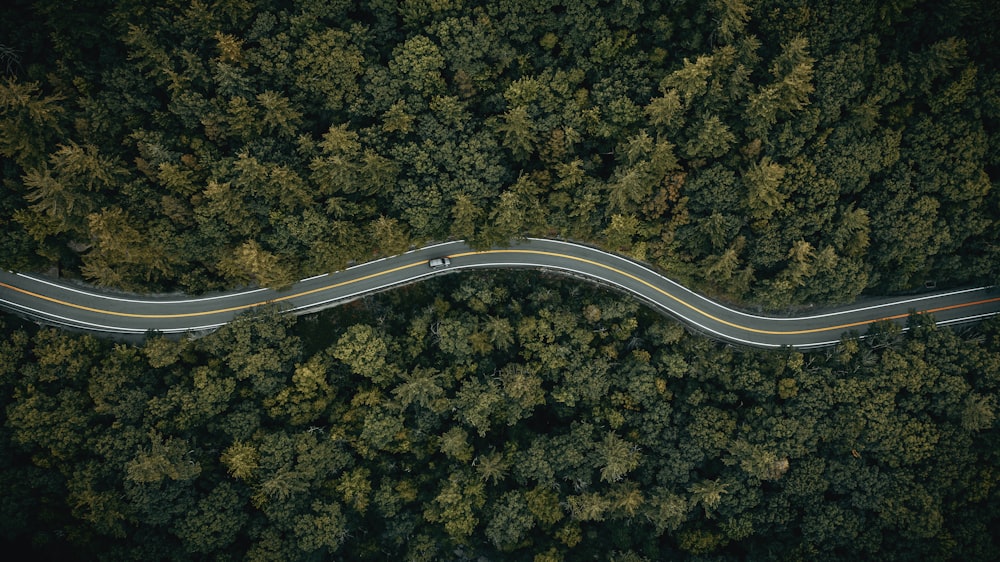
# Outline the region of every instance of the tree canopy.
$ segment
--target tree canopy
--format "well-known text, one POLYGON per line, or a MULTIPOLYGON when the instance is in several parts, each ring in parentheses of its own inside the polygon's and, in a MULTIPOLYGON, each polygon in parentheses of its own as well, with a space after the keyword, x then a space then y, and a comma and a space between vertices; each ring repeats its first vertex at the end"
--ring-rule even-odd
POLYGON ((529 560, 792 559, 989 560, 998 549, 997 439, 1000 390, 1000 320, 957 331, 935 328, 930 318, 912 317, 907 333, 888 323, 864 341, 848 337, 829 351, 811 353, 739 350, 686 333, 680 325, 608 292, 523 272, 450 276, 297 320, 263 310, 195 341, 153 337, 138 347, 6 322, 0 347, 0 391, 6 408, 0 430, 3 538, 64 559, 242 560, 379 559, 431 560, 446 557, 529 560))
MULTIPOLYGON (((203 0, 162 2, 10 0, 0 10, 0 267, 20 271, 56 271, 64 277, 127 291, 195 293, 244 285, 282 287, 298 279, 452 237, 483 248, 530 235, 570 238, 629 255, 708 294, 762 310, 847 302, 860 296, 1000 281, 1000 78, 1000 3, 990 0, 806 2, 802 0, 203 0)), ((619 295, 534 272, 449 275, 296 320, 264 307, 200 339, 150 337, 135 345, 0 319, 0 546, 58 560, 727 560, 994 560, 999 549, 1000 320, 970 328, 936 328, 931 318, 913 316, 906 331, 888 323, 820 352, 754 351, 713 343, 619 295)))
POLYGON ((19 269, 59 268, 64 274, 127 290, 203 290, 247 284, 276 285, 431 241, 460 236, 481 247, 532 234, 574 238, 629 253, 707 292, 774 310, 803 303, 843 303, 864 294, 996 280, 1000 242, 997 237, 998 80, 994 30, 1000 22, 995 1, 894 2, 882 7, 855 1, 820 8, 798 1, 676 1, 272 2, 265 0, 165 3, 150 7, 114 0, 96 0, 61 10, 53 2, 24 0, 3 7, 0 95, 0 155, 4 158, 0 266, 19 269))

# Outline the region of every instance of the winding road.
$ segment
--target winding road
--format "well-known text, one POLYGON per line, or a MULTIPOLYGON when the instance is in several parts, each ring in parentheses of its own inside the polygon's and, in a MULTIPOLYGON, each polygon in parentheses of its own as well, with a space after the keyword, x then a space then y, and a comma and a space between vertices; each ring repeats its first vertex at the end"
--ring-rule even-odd
POLYGON ((1000 313, 1000 295, 984 287, 865 302, 812 315, 789 317, 760 316, 734 310, 698 294, 629 259, 570 242, 544 239, 529 239, 508 247, 475 252, 463 242, 444 243, 358 265, 342 271, 304 279, 286 290, 258 289, 187 298, 127 296, 57 281, 38 276, 0 271, 0 307, 40 323, 98 333, 140 336, 150 331, 172 334, 209 331, 227 323, 244 311, 264 304, 277 303, 288 313, 303 314, 342 304, 368 294, 457 270, 513 268, 534 268, 586 278, 623 290, 703 334, 723 341, 763 348, 792 347, 800 350, 835 345, 845 332, 853 330, 863 334, 874 320, 892 320, 904 324, 911 311, 931 313, 939 325, 974 322, 1000 313), (429 268, 429 259, 444 256, 451 258, 449 267, 429 268))

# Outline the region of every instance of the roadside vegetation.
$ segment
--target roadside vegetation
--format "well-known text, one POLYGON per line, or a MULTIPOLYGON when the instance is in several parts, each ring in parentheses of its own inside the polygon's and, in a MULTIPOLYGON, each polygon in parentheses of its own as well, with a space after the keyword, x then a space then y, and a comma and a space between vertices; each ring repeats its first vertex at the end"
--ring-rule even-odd
POLYGON ((0 393, 7 408, 0 435, 1 535, 64 560, 528 560, 808 559, 989 560, 997 553, 998 493, 997 401, 1000 396, 1000 322, 992 319, 973 332, 935 329, 918 317, 905 335, 887 326, 877 336, 815 353, 743 351, 710 342, 628 300, 577 283, 523 272, 448 276, 302 319, 260 311, 199 340, 177 342, 155 337, 137 347, 51 330, 7 327, 0 351, 0 393))
MULTIPOLYGON (((246 285, 276 286, 432 241, 463 238, 480 248, 531 235, 573 238, 632 256, 714 297, 767 310, 848 302, 862 295, 1000 281, 1000 77, 997 54, 1000 4, 991 0, 805 2, 801 0, 496 1, 9 0, 0 13, 0 266, 17 271, 47 271, 123 290, 200 292, 246 285)), ((197 341, 151 338, 137 346, 29 325, 0 316, 0 542, 52 560, 742 560, 992 560, 1000 550, 1000 426, 1000 320, 970 328, 935 329, 930 318, 912 317, 907 333, 888 325, 813 354, 743 350, 710 341, 620 295, 534 272, 449 275, 298 320, 261 309, 197 341)))
POLYGON ((979 1, 810 4, 790 1, 633 1, 427 2, 218 0, 142 3, 94 0, 67 9, 63 2, 15 0, 4 9, 0 31, 6 72, 0 83, 0 149, 4 187, 0 201, 0 265, 17 270, 61 267, 63 272, 102 285, 139 290, 179 289, 189 292, 252 283, 273 286, 432 240, 463 237, 484 246, 528 234, 570 237, 623 251, 709 293, 766 307, 850 301, 864 291, 905 292, 933 279, 941 286, 998 279, 1000 194, 991 188, 998 156, 997 2, 979 1))

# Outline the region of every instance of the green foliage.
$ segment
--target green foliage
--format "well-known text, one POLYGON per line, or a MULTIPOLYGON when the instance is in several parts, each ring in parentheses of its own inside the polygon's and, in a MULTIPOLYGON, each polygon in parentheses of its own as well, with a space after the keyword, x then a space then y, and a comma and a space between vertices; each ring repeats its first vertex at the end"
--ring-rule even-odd
MULTIPOLYGON (((483 248, 531 235, 567 236, 621 250, 716 295, 767 308, 850 301, 862 293, 997 280, 999 112, 995 2, 675 2, 229 1, 157 5, 111 0, 61 9, 56 2, 17 2, 0 9, 5 78, 0 82, 0 261, 9 269, 58 267, 65 275, 123 289, 201 291, 242 285, 282 287, 299 278, 453 236, 483 248)), ((436 283, 352 306, 304 343, 309 326, 260 310, 195 342, 153 339, 137 348, 44 330, 5 330, 0 349, 0 393, 5 405, 0 442, 3 537, 90 559, 436 559, 454 557, 537 560, 723 558, 989 559, 994 557, 998 325, 988 322, 978 333, 937 330, 917 319, 905 335, 887 324, 822 356, 735 352, 686 335, 680 327, 588 289, 513 275, 436 283)))
POLYGON ((5 537, 18 543, 51 529, 49 548, 71 549, 79 559, 171 552, 180 559, 340 557, 363 560, 392 556, 433 559, 444 551, 491 558, 699 559, 703 557, 866 557, 988 560, 995 551, 988 529, 997 524, 997 498, 991 493, 1000 373, 1000 322, 954 332, 915 315, 906 333, 887 323, 824 353, 740 351, 685 333, 678 325, 609 294, 569 281, 553 282, 525 272, 443 277, 403 294, 392 292, 297 323, 279 315, 258 314, 196 341, 176 342, 156 337, 137 347, 55 332, 6 330, 0 381, 6 416, 0 430, 0 482, 10 488, 0 509, 9 516, 5 537), (505 345, 482 345, 477 334, 510 334, 505 345), (31 482, 33 494, 16 491, 31 482))
POLYGON ((339 339, 333 352, 333 356, 348 365, 353 373, 366 377, 376 384, 384 386, 393 380, 396 374, 388 360, 388 347, 385 340, 374 328, 366 325, 354 325, 339 339))
POLYGON ((0 86, 0 147, 0 152, 4 157, 13 159, 20 166, 26 169, 32 168, 42 163, 50 146, 45 145, 62 134, 61 118, 65 111, 59 103, 62 99, 59 95, 43 96, 38 83, 22 83, 14 78, 7 77, 0 86))
POLYGON ((99 2, 71 12, 11 8, 8 53, 26 53, 0 85, 0 124, 6 193, 0 201, 1 253, 9 265, 40 267, 47 263, 100 284, 136 290, 184 289, 190 292, 249 283, 270 286, 408 249, 409 244, 455 236, 482 248, 530 235, 561 235, 624 250, 708 291, 768 308, 851 301, 863 292, 918 289, 926 280, 956 284, 989 278, 995 268, 995 204, 996 68, 985 18, 996 16, 989 2, 872 6, 856 2, 837 9, 793 2, 590 2, 531 6, 516 2, 304 2, 289 6, 249 1, 145 9, 126 2, 99 2), (815 249, 815 262, 807 273, 787 253, 801 241, 815 249))

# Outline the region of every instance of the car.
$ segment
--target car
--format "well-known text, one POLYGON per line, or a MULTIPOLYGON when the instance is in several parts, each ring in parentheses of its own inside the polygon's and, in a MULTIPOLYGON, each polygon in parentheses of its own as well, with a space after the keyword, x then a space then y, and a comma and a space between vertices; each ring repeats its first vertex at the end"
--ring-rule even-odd
POLYGON ((430 268, 440 268, 449 266, 452 263, 448 257, 441 257, 429 260, 428 264, 430 268))

